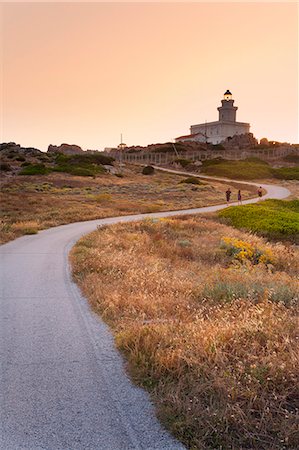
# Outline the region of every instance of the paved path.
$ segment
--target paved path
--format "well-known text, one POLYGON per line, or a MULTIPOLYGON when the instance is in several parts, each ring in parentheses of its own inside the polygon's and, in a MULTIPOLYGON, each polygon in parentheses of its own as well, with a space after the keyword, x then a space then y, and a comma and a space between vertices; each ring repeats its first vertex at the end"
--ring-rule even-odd
MULTIPOLYGON (((43 231, 36 235, 22 237, 0 247, 1 280, 0 357, 1 362, 0 395, 1 426, 0 431, 0 450, 31 450, 44 449, 55 450, 96 449, 100 450, 153 449, 183 449, 183 447, 164 431, 156 420, 153 408, 146 393, 132 384, 125 374, 122 359, 114 346, 112 336, 103 322, 92 314, 86 302, 71 279, 68 264, 68 253, 73 244, 83 235, 94 230, 97 225, 138 220, 144 217, 163 217, 182 214, 216 211, 226 205, 180 211, 119 217, 65 225, 43 231)), ((268 194, 264 197, 281 198, 287 197, 289 193, 286 189, 276 186, 267 186, 268 194)))

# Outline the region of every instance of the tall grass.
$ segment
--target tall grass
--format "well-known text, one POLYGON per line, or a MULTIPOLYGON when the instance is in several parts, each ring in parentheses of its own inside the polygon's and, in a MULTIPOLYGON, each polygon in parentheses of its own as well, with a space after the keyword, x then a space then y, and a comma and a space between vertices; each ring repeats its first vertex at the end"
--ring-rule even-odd
POLYGON ((298 315, 299 289, 298 283, 299 253, 296 247, 268 243, 257 237, 208 220, 190 217, 177 219, 147 220, 129 225, 125 224, 102 228, 79 241, 71 253, 73 275, 97 312, 113 327, 118 347, 123 351, 129 363, 129 372, 135 381, 149 390, 157 408, 160 419, 189 449, 296 449, 299 437, 299 357, 298 315), (239 250, 242 245, 248 249, 247 256, 241 258, 222 243, 232 242, 239 250), (260 257, 251 257, 250 248, 260 257))

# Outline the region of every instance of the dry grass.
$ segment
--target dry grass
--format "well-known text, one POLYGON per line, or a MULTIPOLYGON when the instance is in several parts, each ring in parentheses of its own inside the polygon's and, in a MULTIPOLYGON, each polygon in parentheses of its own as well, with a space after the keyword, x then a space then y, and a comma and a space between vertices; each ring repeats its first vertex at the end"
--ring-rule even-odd
MULTIPOLYGON (((18 176, 9 177, 2 180, 0 197, 1 207, 1 233, 0 242, 2 243, 24 234, 22 226, 16 226, 16 222, 37 222, 36 230, 47 228, 67 223, 129 214, 154 212, 168 210, 184 209, 218 203, 222 203, 225 197, 224 193, 227 188, 226 184, 209 182, 197 187, 180 184, 181 176, 159 172, 152 176, 145 176, 141 174, 141 168, 131 167, 123 168, 124 178, 106 174, 93 179, 89 177, 77 177, 66 174, 55 173, 47 176, 34 176, 30 177, 18 176)), ((249 197, 256 190, 249 187, 244 193, 244 197, 249 197)), ((232 190, 236 193, 237 186, 232 186, 232 190)))
POLYGON ((299 251, 295 246, 271 245, 261 239, 206 219, 189 217, 176 219, 148 220, 129 225, 125 224, 102 228, 79 241, 71 255, 74 276, 95 309, 114 329, 117 344, 127 357, 129 370, 134 380, 149 390, 156 405, 159 417, 176 436, 191 449, 297 449, 299 440, 299 367, 298 296, 299 251), (245 252, 231 251, 223 243, 223 237, 233 238, 249 244, 248 248, 261 255, 268 256, 255 261, 245 252))

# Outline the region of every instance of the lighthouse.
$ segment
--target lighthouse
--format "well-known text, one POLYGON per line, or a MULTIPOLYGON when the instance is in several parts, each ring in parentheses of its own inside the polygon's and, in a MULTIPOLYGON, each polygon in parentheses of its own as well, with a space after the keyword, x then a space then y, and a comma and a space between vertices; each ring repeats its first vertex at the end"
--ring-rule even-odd
POLYGON ((239 108, 234 106, 234 100, 233 100, 231 92, 228 90, 224 93, 224 97, 222 101, 221 100, 222 106, 217 108, 219 112, 219 122, 236 122, 236 112, 239 108))
POLYGON ((234 101, 233 96, 230 90, 226 90, 223 95, 223 99, 221 101, 221 106, 217 108, 219 115, 218 121, 203 123, 190 126, 190 135, 183 136, 176 138, 176 142, 190 141, 201 142, 205 142, 213 144, 219 144, 229 137, 232 137, 236 135, 246 134, 250 132, 250 123, 236 122, 236 114, 238 107, 234 106, 234 101))

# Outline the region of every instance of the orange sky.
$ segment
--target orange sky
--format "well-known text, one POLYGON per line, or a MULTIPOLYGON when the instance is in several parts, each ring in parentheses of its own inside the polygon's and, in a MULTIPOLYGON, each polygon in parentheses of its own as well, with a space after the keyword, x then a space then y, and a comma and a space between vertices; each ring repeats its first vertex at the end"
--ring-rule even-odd
POLYGON ((189 132, 189 125, 218 119, 217 108, 226 89, 231 89, 238 107, 237 120, 251 123, 253 132, 258 138, 265 137, 281 141, 298 142, 298 7, 296 3, 6 3, 1 5, 2 19, 1 35, 2 51, 1 142, 14 141, 26 146, 34 146, 46 151, 48 144, 75 143, 86 149, 101 149, 119 144, 121 131, 128 145, 164 142, 189 132))

